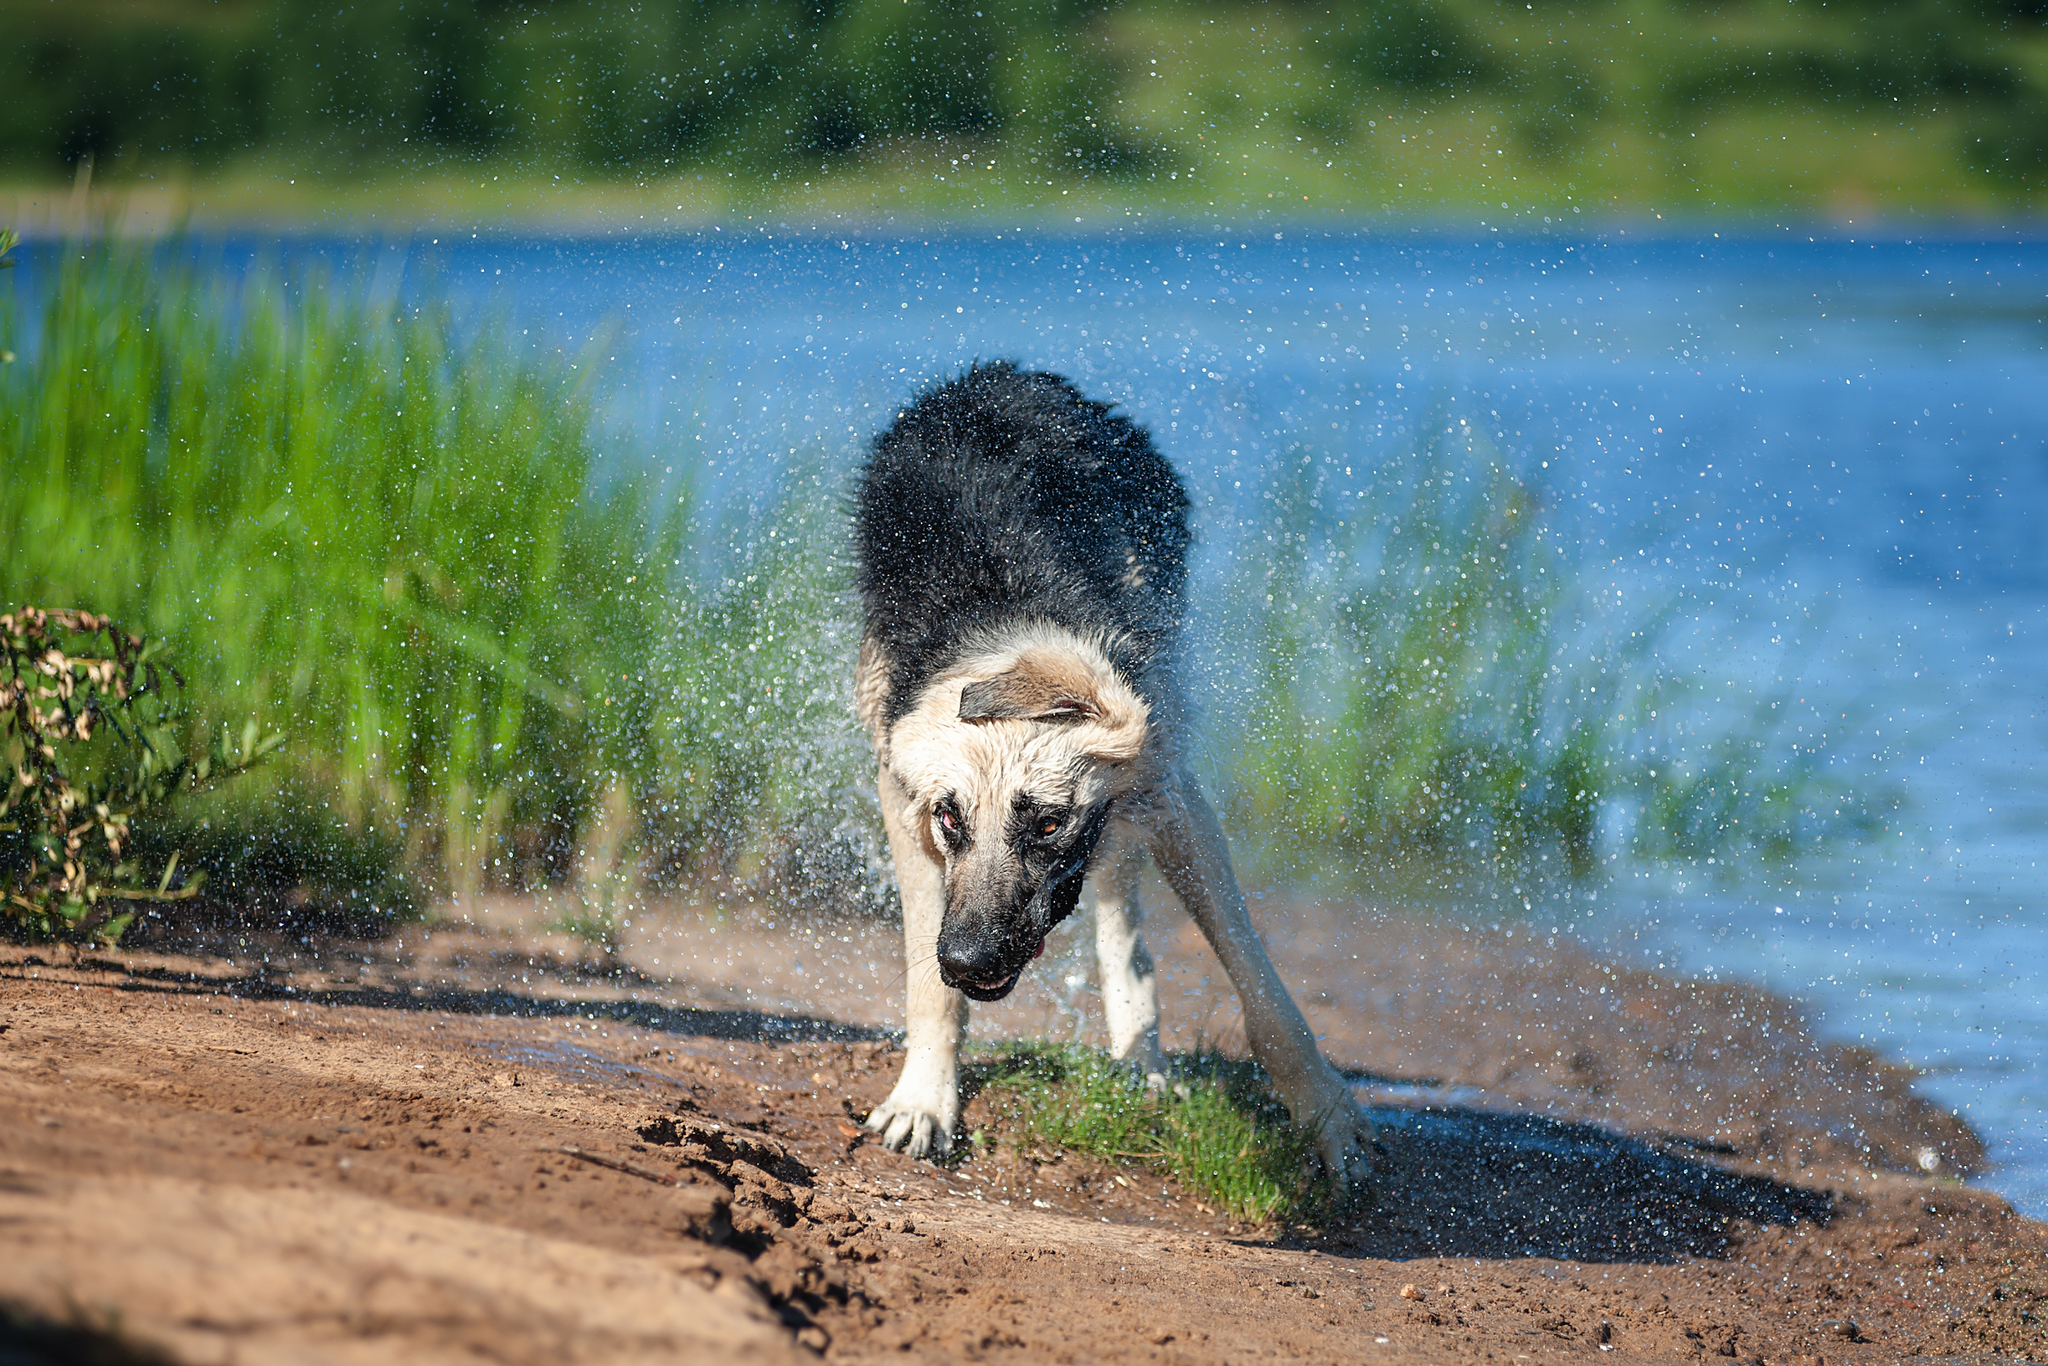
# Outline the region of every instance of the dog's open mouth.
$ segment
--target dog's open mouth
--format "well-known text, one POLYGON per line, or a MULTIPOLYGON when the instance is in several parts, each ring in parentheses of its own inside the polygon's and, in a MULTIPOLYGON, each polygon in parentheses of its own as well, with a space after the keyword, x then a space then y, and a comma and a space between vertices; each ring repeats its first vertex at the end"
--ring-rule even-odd
POLYGON ((985 1002, 998 1000, 1007 995, 1017 982, 1019 974, 1014 973, 1001 979, 992 981, 963 979, 959 988, 972 999, 985 1002))

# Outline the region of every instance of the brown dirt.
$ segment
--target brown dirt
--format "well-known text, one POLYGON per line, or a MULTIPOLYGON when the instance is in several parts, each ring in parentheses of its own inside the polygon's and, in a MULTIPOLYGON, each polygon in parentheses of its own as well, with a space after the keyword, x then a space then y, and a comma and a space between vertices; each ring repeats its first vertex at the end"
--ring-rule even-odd
MULTIPOLYGON (((2048 1236, 1992 1196, 1917 1171, 1931 1153, 1946 1174, 1982 1161, 1976 1138, 1877 1058, 1816 1044, 1791 1005, 1751 989, 1664 980, 1557 945, 1440 925, 1292 912, 1317 951, 1278 954, 1335 1059, 1371 1077, 1387 1155, 1376 1205, 1318 1228, 1234 1227, 1149 1170, 1024 1153, 1003 1141, 951 1171, 880 1152, 854 1125, 891 1083, 898 1056, 887 1036, 901 965, 887 926, 767 924, 682 910, 642 918, 620 962, 582 962, 575 942, 537 932, 534 906, 500 901, 469 918, 374 945, 227 935, 100 955, 0 950, 0 1362, 236 1361, 1039 1360, 1176 1362, 1660 1358, 1877 1363, 1913 1356, 2048 1359, 2048 1236)), ((1219 975, 1184 923, 1157 922, 1172 1042, 1232 1043, 1235 1016, 1219 975)), ((1091 1004, 1058 943, 1029 991, 976 1017, 978 1035, 1069 1034, 1091 1004)))

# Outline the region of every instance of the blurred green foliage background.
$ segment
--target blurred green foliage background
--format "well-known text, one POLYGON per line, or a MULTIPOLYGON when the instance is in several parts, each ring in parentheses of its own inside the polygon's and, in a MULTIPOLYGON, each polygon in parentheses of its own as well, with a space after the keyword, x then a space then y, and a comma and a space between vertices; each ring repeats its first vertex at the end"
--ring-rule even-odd
POLYGON ((667 206, 713 212, 744 204, 944 211, 1062 206, 1445 212, 1574 207, 1588 211, 1993 211, 2040 203, 2048 170, 2048 5, 2041 0, 1342 0, 1338 3, 848 0, 841 4, 702 0, 149 0, 0 0, 0 173, 21 183, 59 178, 90 153, 102 174, 255 196, 286 185, 299 203, 393 204, 392 184, 529 210, 544 187, 640 187, 667 206))

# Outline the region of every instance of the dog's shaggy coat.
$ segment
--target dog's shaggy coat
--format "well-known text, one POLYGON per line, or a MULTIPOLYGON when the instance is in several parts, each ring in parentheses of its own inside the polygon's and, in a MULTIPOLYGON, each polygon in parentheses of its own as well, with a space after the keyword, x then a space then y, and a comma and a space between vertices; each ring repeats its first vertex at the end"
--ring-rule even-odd
POLYGON ((1163 1078, 1153 969, 1138 936, 1137 880, 1148 852, 1216 950, 1244 1002, 1247 1038, 1297 1121, 1318 1126, 1318 1153, 1341 1181, 1363 1177, 1368 1129, 1348 1090, 1324 1060, 1252 928, 1215 817, 1181 763, 1183 713, 1176 657, 1184 611, 1187 500, 1177 476, 1143 431, 1055 376, 983 365, 922 395, 878 440, 858 488, 855 535, 865 628, 855 702, 877 745, 883 810, 904 903, 908 971, 908 1059, 897 1087, 867 1120, 889 1146, 920 1155, 948 1150, 958 1117, 957 1062, 969 999, 1001 999, 1091 882, 1112 1051, 1154 1080, 1163 1078))

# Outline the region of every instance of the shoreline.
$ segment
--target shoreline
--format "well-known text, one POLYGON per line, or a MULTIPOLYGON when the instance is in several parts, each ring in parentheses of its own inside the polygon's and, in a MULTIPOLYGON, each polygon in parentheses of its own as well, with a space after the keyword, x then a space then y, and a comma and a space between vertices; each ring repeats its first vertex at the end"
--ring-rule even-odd
POLYGON ((1083 237, 1128 228, 1165 233, 1283 224, 1298 231, 1452 233, 1491 227, 1524 236, 1582 237, 1610 234, 1674 241, 1735 228, 1735 240, 1798 232, 1823 240, 1970 241, 2048 231, 2048 214, 2018 208, 2008 214, 1863 205, 1831 211, 1781 206, 1661 212, 1649 208, 1584 212, 1570 204, 1537 203, 1510 209, 1478 204, 1402 212, 1361 203, 1298 207, 1255 201, 1198 204, 1089 195, 1067 204, 999 199, 987 205, 935 202, 884 210, 878 186, 847 196, 756 202, 742 196, 673 204, 680 185, 588 181, 569 188, 545 180, 517 181, 493 189, 489 180, 372 181, 338 194, 324 195, 264 182, 219 187, 99 181, 81 195, 76 184, 0 181, 0 220, 28 242, 58 240, 114 222, 122 236, 161 237, 187 232, 305 237, 470 231, 494 238, 560 239, 689 234, 715 228, 772 227, 779 231, 858 232, 865 235, 1022 232, 1083 237))

